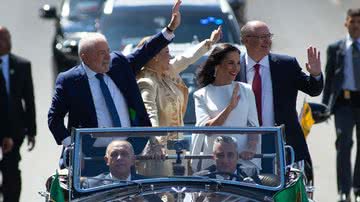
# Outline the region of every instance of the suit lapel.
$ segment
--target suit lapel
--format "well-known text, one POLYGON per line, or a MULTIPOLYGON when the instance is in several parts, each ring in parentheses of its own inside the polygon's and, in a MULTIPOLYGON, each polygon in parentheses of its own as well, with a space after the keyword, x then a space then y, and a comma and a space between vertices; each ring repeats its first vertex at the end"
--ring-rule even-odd
POLYGON ((246 68, 245 53, 242 53, 240 57, 240 73, 238 74, 238 78, 236 78, 236 80, 246 83, 247 83, 246 72, 247 66, 246 68))
POLYGON ((82 65, 80 65, 76 67, 77 80, 76 78, 75 81, 75 86, 78 90, 76 91, 81 101, 79 103, 87 110, 83 110, 89 112, 89 122, 95 125, 92 127, 97 127, 98 125, 95 107, 90 88, 87 75, 82 65))
POLYGON ((337 60, 335 61, 338 61, 338 64, 336 64, 337 69, 336 67, 335 74, 336 74, 344 69, 344 60, 346 52, 346 41, 345 39, 340 42, 338 50, 337 49, 336 54, 337 60))
POLYGON ((275 123, 277 122, 278 118, 277 119, 277 114, 278 114, 276 110, 279 109, 279 98, 281 98, 280 86, 282 85, 281 80, 281 76, 282 76, 281 72, 279 68, 278 57, 277 59, 276 55, 270 53, 268 56, 269 56, 269 60, 270 70, 271 79, 273 94, 274 113, 275 123))
POLYGON ((134 96, 134 91, 129 90, 128 86, 131 84, 127 83, 124 82, 131 82, 130 79, 123 78, 123 77, 124 76, 117 71, 111 70, 107 73, 112 80, 119 89, 120 91, 123 95, 125 100, 128 107, 129 118, 131 123, 131 126, 136 126, 138 125, 137 121, 138 123, 136 112, 136 108, 133 106, 134 102, 132 101, 134 96))
POLYGON ((110 180, 105 180, 103 181, 103 185, 111 184, 115 182, 112 181, 111 175, 110 177, 110 173, 108 174, 104 177, 104 179, 108 179, 110 180))
POLYGON ((125 95, 127 92, 126 83, 125 85, 121 82, 126 82, 127 80, 123 78, 121 78, 122 76, 121 74, 117 74, 119 73, 115 71, 111 71, 111 70, 107 72, 107 76, 108 74, 109 76, 119 89, 124 95, 124 97, 126 97, 125 95))
POLYGON ((19 88, 15 87, 17 79, 16 78, 17 76, 19 80, 19 76, 17 74, 21 73, 18 71, 17 71, 15 58, 14 57, 12 54, 9 54, 9 71, 10 87, 10 92, 9 92, 11 96, 12 96, 16 88, 17 89, 19 88))

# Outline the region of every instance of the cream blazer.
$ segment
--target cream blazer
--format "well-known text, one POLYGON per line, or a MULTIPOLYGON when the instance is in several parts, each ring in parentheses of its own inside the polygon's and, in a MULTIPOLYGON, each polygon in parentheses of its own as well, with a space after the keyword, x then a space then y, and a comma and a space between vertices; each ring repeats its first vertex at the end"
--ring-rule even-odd
POLYGON ((137 81, 141 94, 143 100, 153 127, 162 126, 184 126, 183 120, 186 109, 188 98, 188 89, 179 74, 189 66, 195 62, 208 51, 211 49, 211 43, 209 40, 205 40, 187 50, 182 54, 177 56, 170 61, 170 68, 166 73, 162 72, 157 72, 152 69, 144 67, 137 76, 137 81))

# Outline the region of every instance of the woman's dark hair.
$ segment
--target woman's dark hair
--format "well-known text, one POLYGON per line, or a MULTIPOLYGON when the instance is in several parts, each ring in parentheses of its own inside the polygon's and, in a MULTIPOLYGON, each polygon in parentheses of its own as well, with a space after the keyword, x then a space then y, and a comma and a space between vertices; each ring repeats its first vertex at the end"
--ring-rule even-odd
POLYGON ((232 45, 227 43, 223 43, 216 46, 211 53, 208 58, 202 66, 197 73, 197 81, 200 89, 201 88, 207 86, 207 85, 212 83, 215 79, 214 75, 215 71, 215 66, 221 63, 230 52, 238 52, 240 55, 240 50, 236 47, 232 45))

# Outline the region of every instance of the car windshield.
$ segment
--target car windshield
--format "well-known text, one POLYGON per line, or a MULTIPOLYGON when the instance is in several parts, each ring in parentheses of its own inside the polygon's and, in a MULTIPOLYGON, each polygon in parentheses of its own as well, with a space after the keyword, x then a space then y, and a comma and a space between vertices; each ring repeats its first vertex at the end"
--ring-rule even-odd
POLYGON ((68 17, 70 18, 89 17, 94 17, 98 15, 104 2, 104 0, 66 0, 63 5, 62 8, 62 16, 68 17))
POLYGON ((181 128, 138 128, 76 129, 73 155, 74 171, 73 181, 75 189, 81 192, 110 187, 136 184, 141 183, 152 183, 168 181, 186 181, 199 183, 212 181, 267 190, 277 190, 284 185, 284 154, 280 127, 264 128, 234 128, 212 127, 185 127, 181 128), (160 151, 164 152, 162 156, 160 151))
MULTIPOLYGON (((158 6, 149 6, 145 7, 136 7, 136 9, 131 7, 123 7, 115 9, 110 15, 105 14, 100 17, 99 29, 108 39, 111 50, 121 50, 126 44, 137 44, 143 37, 156 34, 166 26, 170 17, 169 11, 172 7, 158 6), (139 15, 139 13, 146 13, 146 15, 139 15)), ((227 15, 219 10, 215 12, 217 10, 193 10, 184 6, 182 9, 182 23, 176 31, 176 36, 173 42, 176 43, 183 43, 203 40, 209 38, 212 31, 220 25, 222 26, 223 34, 222 41, 224 42, 239 43, 237 34, 235 34, 234 26, 227 15)))

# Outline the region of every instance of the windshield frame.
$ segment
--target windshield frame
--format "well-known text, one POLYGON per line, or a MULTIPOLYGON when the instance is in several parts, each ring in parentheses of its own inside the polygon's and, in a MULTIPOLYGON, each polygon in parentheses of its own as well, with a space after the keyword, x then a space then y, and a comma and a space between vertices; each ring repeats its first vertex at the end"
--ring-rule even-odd
POLYGON ((82 149, 81 146, 82 137, 91 134, 95 137, 99 136, 104 137, 112 137, 116 134, 117 137, 129 137, 129 133, 138 135, 136 137, 160 136, 164 134, 164 132, 179 132, 187 133, 185 132, 200 133, 211 133, 232 134, 236 133, 259 134, 259 132, 272 133, 276 135, 276 149, 278 152, 280 170, 279 168, 280 183, 277 187, 273 187, 256 184, 247 184, 240 182, 221 180, 222 187, 226 185, 255 188, 266 191, 277 191, 285 186, 285 162, 283 132, 283 126, 277 127, 255 127, 241 128, 219 127, 159 127, 155 128, 147 127, 119 128, 87 128, 75 129, 72 131, 73 149, 69 170, 71 170, 69 178, 72 178, 72 186, 75 190, 75 192, 82 193, 87 193, 117 187, 137 188, 140 185, 172 182, 175 186, 177 182, 181 183, 185 182, 208 183, 215 180, 209 180, 205 178, 180 177, 158 178, 138 180, 124 184, 111 184, 104 186, 84 189, 80 187, 80 155, 74 155, 77 154, 81 154, 82 149))

